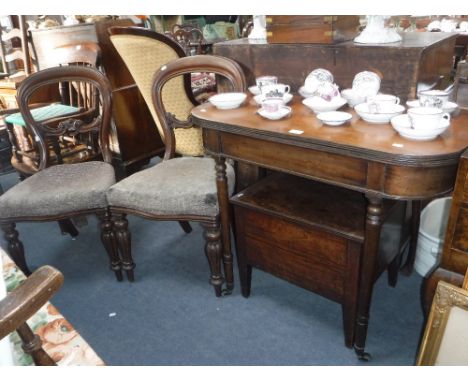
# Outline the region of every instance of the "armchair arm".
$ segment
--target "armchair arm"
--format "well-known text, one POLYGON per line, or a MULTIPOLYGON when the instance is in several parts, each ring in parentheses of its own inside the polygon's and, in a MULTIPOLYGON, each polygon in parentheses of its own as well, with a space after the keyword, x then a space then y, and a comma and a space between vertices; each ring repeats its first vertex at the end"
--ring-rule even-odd
POLYGON ((0 339, 4 337, 19 327, 45 304, 63 284, 63 274, 56 269, 50 266, 43 266, 35 271, 25 282, 0 301, 0 339))

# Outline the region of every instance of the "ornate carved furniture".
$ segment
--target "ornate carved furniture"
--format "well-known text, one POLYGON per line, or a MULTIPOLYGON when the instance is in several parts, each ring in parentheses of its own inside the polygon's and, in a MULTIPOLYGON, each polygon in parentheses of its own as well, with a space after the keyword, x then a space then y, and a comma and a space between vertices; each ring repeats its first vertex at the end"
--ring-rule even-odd
POLYGON ((255 77, 267 74, 275 74, 280 82, 289 84, 294 93, 302 86, 307 75, 313 70, 320 67, 330 70, 334 75, 335 81, 342 89, 351 87, 354 76, 360 71, 369 70, 379 73, 382 78, 381 89, 383 93, 397 94, 404 101, 415 98, 418 87, 434 86, 440 82, 440 77, 443 76, 442 82, 447 86, 450 78, 456 34, 451 33, 405 32, 400 43, 373 45, 356 44, 352 41, 333 44, 249 44, 248 39, 231 40, 214 44, 213 49, 214 54, 231 58, 238 62, 243 69, 249 84, 255 84, 255 77))
MULTIPOLYGON (((145 29, 133 27, 113 27, 109 29, 111 36, 110 38, 134 79, 156 123, 159 132, 164 141, 164 133, 161 123, 156 114, 151 97, 152 78, 154 73, 163 65, 174 59, 185 56, 183 49, 175 42, 165 35, 145 29)), ((165 88, 163 96, 167 110, 172 113, 180 120, 187 120, 191 110, 197 103, 193 96, 191 89, 190 76, 188 75, 183 77, 175 78, 169 82, 165 88)), ((197 127, 176 130, 176 153, 182 155, 200 156, 204 154, 201 130, 197 127)))
MULTIPOLYGON (((44 120, 61 117, 75 112, 80 108, 91 110, 95 101, 90 87, 74 84, 70 82, 59 83, 56 89, 50 86, 43 86, 41 92, 35 92, 48 102, 47 106, 40 107, 41 104, 34 106, 33 116, 37 119, 44 120), (44 97, 49 94, 48 99, 44 97)), ((5 113, 5 122, 12 145, 13 154, 11 160, 13 166, 18 172, 22 178, 32 175, 37 171, 37 164, 34 158, 39 155, 35 150, 31 133, 20 112, 14 113, 20 109, 8 109, 1 112, 5 113)), ((53 54, 56 66, 71 65, 96 67, 100 54, 99 47, 95 44, 85 44, 59 47, 53 54)), ((79 161, 96 158, 99 154, 99 150, 96 137, 89 133, 88 139, 80 146, 73 142, 71 148, 67 141, 62 141, 58 156, 67 156, 70 163, 72 159, 79 161)))
POLYGON ((111 154, 109 148, 109 135, 111 116, 112 99, 107 79, 94 68, 65 66, 48 69, 35 73, 22 82, 18 95, 21 114, 34 139, 35 151, 39 157, 30 159, 37 161, 37 172, 12 188, 0 197, 0 224, 5 234, 10 255, 15 262, 26 274, 30 274, 25 260, 23 247, 15 227, 16 222, 31 221, 50 221, 66 219, 75 216, 96 213, 101 220, 102 240, 111 261, 111 266, 118 280, 122 279, 120 264, 113 237, 112 225, 104 193, 115 181, 114 169, 111 164, 111 154), (41 87, 52 84, 56 86, 63 82, 85 87, 94 95, 91 99, 91 108, 76 107, 74 112, 65 117, 43 120, 34 118, 34 110, 30 109, 31 98, 41 87), (61 140, 71 143, 80 136, 98 132, 100 149, 104 161, 91 161, 69 164, 60 149, 61 140))
MULTIPOLYGON (((360 192, 366 197, 364 239, 359 268, 359 283, 356 302, 357 316, 355 323, 354 348, 360 358, 367 358, 365 347, 374 279, 378 270, 377 261, 386 199, 403 200, 420 200, 445 195, 452 190, 459 158, 468 145, 468 114, 464 112, 452 119, 450 128, 440 137, 430 142, 413 142, 401 138, 390 125, 371 125, 358 118, 352 109, 353 118, 350 126, 340 129, 324 128, 319 120, 296 98, 291 102, 292 114, 290 118, 272 122, 264 120, 256 114, 257 107, 251 98, 247 106, 232 110, 218 110, 207 104, 196 107, 192 112, 193 121, 203 128, 205 147, 208 153, 216 157, 224 157, 299 176, 360 192), (302 134, 293 134, 290 129, 301 130, 302 134)), ((221 203, 228 203, 228 194, 223 191, 226 187, 220 178, 218 191, 221 203)))
POLYGON ((131 254, 130 235, 125 215, 129 213, 155 220, 198 221, 204 226, 206 243, 205 250, 209 263, 211 272, 210 283, 214 286, 216 297, 221 295, 224 281, 221 270, 221 259, 223 260, 226 280, 226 293, 230 293, 233 287, 232 257, 230 248, 229 211, 225 199, 218 202, 217 185, 223 185, 222 191, 231 194, 234 188, 234 171, 230 165, 226 166, 222 158, 216 158, 216 172, 214 159, 203 157, 175 157, 177 140, 181 135, 176 132, 182 129, 189 128, 193 125, 191 121, 182 121, 167 108, 164 88, 174 83, 173 79, 192 72, 207 71, 226 77, 232 85, 234 91, 246 91, 245 79, 239 66, 231 60, 220 57, 199 55, 172 60, 155 72, 151 93, 154 106, 155 117, 163 130, 166 148, 163 162, 133 175, 119 182, 108 190, 107 198, 115 223, 117 241, 123 257, 123 268, 127 273, 129 279, 133 280, 133 271, 134 265, 131 254))

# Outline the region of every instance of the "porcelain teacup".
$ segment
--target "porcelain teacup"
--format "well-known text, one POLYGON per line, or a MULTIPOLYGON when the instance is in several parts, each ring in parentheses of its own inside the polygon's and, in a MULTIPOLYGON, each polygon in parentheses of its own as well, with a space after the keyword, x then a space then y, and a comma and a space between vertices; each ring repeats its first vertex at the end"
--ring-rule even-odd
POLYGON ((430 107, 436 107, 442 109, 449 100, 450 93, 442 90, 426 90, 418 92, 419 101, 421 106, 430 107))
POLYGON ((284 104, 282 98, 270 98, 263 100, 261 104, 263 109, 268 113, 276 113, 284 104))
POLYGON ((275 98, 283 98, 285 94, 289 93, 290 91, 290 86, 285 84, 277 83, 278 84, 273 84, 265 85, 261 87, 261 92, 262 96, 266 99, 275 98))
POLYGON ((441 122, 443 118, 450 121, 450 113, 444 113, 443 110, 435 107, 418 107, 416 108, 410 108, 408 111, 408 115, 410 119, 412 127, 417 130, 422 130, 429 131, 434 130, 440 127, 441 122))
POLYGON ((256 78, 256 84, 260 90, 265 86, 268 85, 272 85, 277 84, 278 79, 277 78, 276 76, 268 75, 264 76, 261 76, 256 78))
POLYGON ((400 100, 399 97, 393 95, 387 94, 379 94, 375 95, 369 96, 367 98, 367 102, 369 105, 369 109, 373 112, 379 112, 396 104, 400 104, 400 100))

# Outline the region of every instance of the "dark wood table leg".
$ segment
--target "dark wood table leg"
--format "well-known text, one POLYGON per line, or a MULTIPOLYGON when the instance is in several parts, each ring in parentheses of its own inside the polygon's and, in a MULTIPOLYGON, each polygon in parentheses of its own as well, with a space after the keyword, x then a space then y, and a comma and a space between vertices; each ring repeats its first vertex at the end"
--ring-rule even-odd
POLYGON ((376 268, 382 222, 382 198, 369 194, 365 196, 368 200, 365 232, 364 247, 361 268, 361 278, 358 296, 358 309, 356 325, 354 348, 357 355, 360 360, 366 361, 371 358, 370 354, 365 352, 365 345, 367 333, 371 301, 376 268))
POLYGON ((416 254, 417 244, 419 232, 420 218, 422 207, 422 200, 414 200, 412 202, 411 226, 410 239, 409 249, 407 258, 405 263, 401 270, 404 275, 409 275, 412 273, 416 254))
POLYGON ((216 180, 221 227, 222 235, 223 259, 224 271, 226 283, 226 289, 222 292, 225 294, 231 294, 234 286, 233 271, 233 259, 231 250, 230 227, 230 210, 228 189, 226 173, 226 167, 225 158, 221 157, 215 157, 216 180))

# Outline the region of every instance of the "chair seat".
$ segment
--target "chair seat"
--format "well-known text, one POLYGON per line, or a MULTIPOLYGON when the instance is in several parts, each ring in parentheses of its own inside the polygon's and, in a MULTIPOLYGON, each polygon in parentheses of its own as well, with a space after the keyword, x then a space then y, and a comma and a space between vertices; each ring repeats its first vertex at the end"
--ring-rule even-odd
MULTIPOLYGON (((110 188, 107 194, 108 203, 112 207, 119 207, 154 215, 185 215, 216 216, 219 212, 216 183, 215 161, 211 158, 182 157, 165 161, 150 168, 139 172, 119 182, 110 188)), ((229 194, 231 195, 234 189, 235 177, 233 167, 227 164, 226 172, 228 180, 229 194)))
MULTIPOLYGON (((36 121, 42 121, 54 118, 65 116, 71 114, 77 113, 80 109, 76 107, 60 104, 53 104, 47 106, 41 107, 31 110, 32 115, 36 121)), ((25 123, 21 114, 22 113, 15 113, 5 117, 5 122, 21 126, 25 126, 25 123)))
POLYGON ((105 195, 107 189, 115 183, 115 176, 113 167, 109 163, 94 161, 81 163, 57 165, 40 171, 13 187, 0 197, 0 219, 12 219, 21 220, 21 218, 49 216, 53 216, 70 213, 77 211, 107 207, 105 195))

